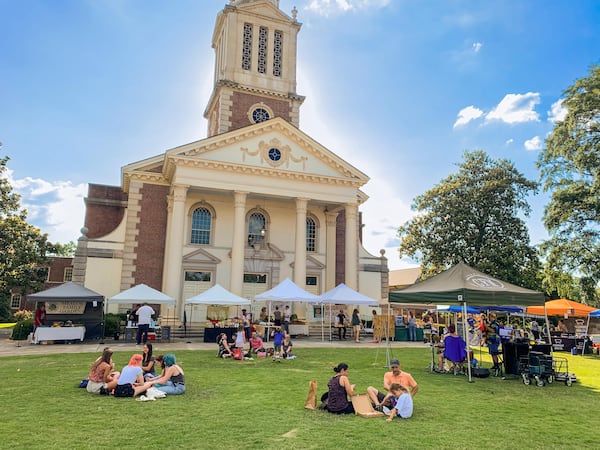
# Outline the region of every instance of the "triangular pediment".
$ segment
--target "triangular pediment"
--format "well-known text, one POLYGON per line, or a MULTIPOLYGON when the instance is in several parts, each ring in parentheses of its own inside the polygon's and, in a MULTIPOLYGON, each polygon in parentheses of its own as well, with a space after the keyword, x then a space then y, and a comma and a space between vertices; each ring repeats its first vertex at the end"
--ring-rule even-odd
POLYGON ((175 166, 200 165, 216 167, 220 165, 230 167, 235 166, 244 170, 258 170, 264 176, 272 175, 280 177, 285 171, 298 177, 308 177, 313 181, 318 178, 333 179, 360 187, 368 181, 368 177, 353 166, 283 119, 275 118, 264 122, 252 125, 177 148, 167 152, 168 163, 166 176, 169 177, 175 166))
POLYGON ((189 266, 218 265, 217 264, 221 263, 221 260, 203 249, 198 249, 184 256, 182 261, 184 266, 188 265, 189 266))
MULTIPOLYGON (((325 265, 313 257, 311 256, 307 256, 306 259, 306 271, 308 272, 312 272, 324 270, 326 267, 325 265)), ((295 264, 293 261, 290 265, 291 268, 294 268, 295 264)))

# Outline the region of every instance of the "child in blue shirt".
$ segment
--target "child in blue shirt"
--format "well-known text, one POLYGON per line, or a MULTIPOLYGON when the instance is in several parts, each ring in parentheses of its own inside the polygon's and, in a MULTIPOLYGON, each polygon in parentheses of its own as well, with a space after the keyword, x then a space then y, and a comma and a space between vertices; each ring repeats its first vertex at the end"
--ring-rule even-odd
POLYGON ((408 391, 407 388, 397 383, 393 383, 390 387, 390 391, 396 400, 394 408, 390 411, 388 417, 387 422, 391 422, 396 416, 406 419, 411 417, 413 412, 413 402, 412 397, 408 391))
POLYGON ((274 359, 278 359, 278 360, 283 357, 283 355, 282 344, 285 336, 283 332, 281 331, 281 327, 276 327, 275 331, 272 333, 274 348, 274 359))

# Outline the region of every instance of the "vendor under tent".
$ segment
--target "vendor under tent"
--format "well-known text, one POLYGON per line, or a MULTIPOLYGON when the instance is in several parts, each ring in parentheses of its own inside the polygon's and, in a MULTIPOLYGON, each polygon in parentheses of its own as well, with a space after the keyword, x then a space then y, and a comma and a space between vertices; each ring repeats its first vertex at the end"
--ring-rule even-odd
MULTIPOLYGON (((544 304, 544 293, 520 287, 492 277, 468 266, 464 263, 460 263, 430 278, 403 289, 389 292, 389 302, 395 303, 454 304, 461 304, 463 308, 463 339, 467 341, 466 330, 467 304, 484 306, 491 305, 507 305, 526 306, 544 304)), ((468 361, 468 380, 472 381, 471 374, 470 361, 468 361)))
POLYGON ((54 322, 65 322, 69 321, 75 324, 82 324, 85 328, 85 338, 96 338, 103 339, 104 303, 104 296, 85 287, 73 282, 68 282, 58 286, 36 293, 27 295, 28 300, 39 302, 45 302, 46 310, 46 324, 50 325, 54 322))
MULTIPOLYGON (((175 299, 155 289, 144 284, 139 284, 109 298, 107 302, 117 304, 129 304, 131 305, 143 303, 165 305, 167 305, 167 311, 176 303, 175 299)), ((170 327, 166 327, 164 331, 163 338, 168 340, 170 337, 170 327), (167 330, 169 338, 165 337, 167 330)), ((132 330, 131 329, 128 325, 128 330, 132 330)), ((167 315, 167 320, 169 319, 169 315, 167 315)))
MULTIPOLYGON (((265 301, 269 303, 269 309, 268 316, 271 317, 271 307, 273 301, 280 302, 287 302, 291 303, 296 302, 302 302, 314 304, 320 303, 319 297, 302 289, 290 279, 286 277, 283 281, 273 288, 255 296, 255 301, 265 301)), ((266 331, 266 340, 268 340, 268 336, 270 324, 267 324, 266 331)))
POLYGON ((216 284, 202 293, 185 300, 186 305, 228 306, 234 306, 249 305, 251 304, 250 300, 243 298, 232 293, 224 288, 220 284, 216 284))
MULTIPOLYGON (((332 312, 331 305, 356 305, 379 306, 379 302, 376 300, 360 293, 349 287, 343 283, 342 283, 334 288, 324 293, 318 297, 320 303, 329 305, 329 313, 330 323, 332 320, 332 312)), ((322 326, 322 340, 324 340, 324 314, 321 318, 322 326)), ((331 326, 329 340, 332 340, 331 326)))

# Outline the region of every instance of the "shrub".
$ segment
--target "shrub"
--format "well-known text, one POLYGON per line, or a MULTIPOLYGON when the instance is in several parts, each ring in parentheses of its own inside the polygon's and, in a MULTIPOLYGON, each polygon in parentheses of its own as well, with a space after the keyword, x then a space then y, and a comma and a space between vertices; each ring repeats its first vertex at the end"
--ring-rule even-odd
POLYGON ((12 331, 12 340, 25 340, 31 332, 33 332, 34 325, 32 319, 26 319, 28 320, 19 321, 14 327, 12 331))
POLYGON ((121 316, 117 314, 110 313, 105 315, 104 320, 104 337, 112 337, 118 331, 120 331, 120 321, 122 320, 121 316))

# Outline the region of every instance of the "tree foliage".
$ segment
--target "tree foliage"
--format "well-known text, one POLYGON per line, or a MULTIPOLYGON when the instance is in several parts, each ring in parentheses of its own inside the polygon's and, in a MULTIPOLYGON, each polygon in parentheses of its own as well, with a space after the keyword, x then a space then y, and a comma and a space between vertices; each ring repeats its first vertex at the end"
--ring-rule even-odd
POLYGON ((47 240, 47 234, 42 234, 39 229, 26 222, 27 212, 20 207, 20 196, 14 192, 10 183, 6 176, 7 157, 0 159, 0 249, 0 291, 4 294, 0 297, 4 303, 10 299, 11 288, 18 288, 23 295, 29 290, 41 287, 47 275, 47 266, 49 262, 46 255, 56 251, 55 246, 47 240))
POLYGON ((544 190, 551 193, 551 199, 545 209, 544 223, 550 237, 542 246, 548 267, 546 281, 548 285, 559 289, 561 277, 552 277, 558 272, 581 275, 578 288, 583 292, 580 300, 593 303, 597 285, 600 280, 600 66, 592 66, 589 75, 578 80, 564 92, 563 106, 568 110, 564 120, 557 123, 545 142, 545 148, 541 151, 538 161, 538 166, 544 190))
POLYGON ((483 272, 515 284, 538 289, 539 262, 536 251, 530 244, 528 230, 520 214, 527 216, 530 210, 526 195, 537 190, 537 183, 526 179, 508 159, 493 160, 483 150, 464 153, 464 160, 459 166, 458 172, 450 175, 433 188, 415 199, 413 208, 418 214, 399 229, 401 255, 407 255, 420 261, 425 277, 433 275, 459 262, 463 262, 483 272))

